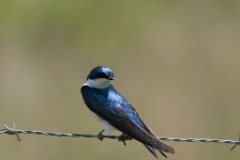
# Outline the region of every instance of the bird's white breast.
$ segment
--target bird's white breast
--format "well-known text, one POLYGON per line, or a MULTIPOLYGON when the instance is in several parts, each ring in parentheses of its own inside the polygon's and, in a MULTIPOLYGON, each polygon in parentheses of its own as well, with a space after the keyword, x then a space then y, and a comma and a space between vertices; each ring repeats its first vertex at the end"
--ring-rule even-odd
POLYGON ((108 134, 106 135, 111 135, 111 133, 115 128, 105 120, 100 117, 96 114, 94 112, 90 111, 95 118, 100 122, 104 129, 104 131, 108 134))
POLYGON ((97 79, 93 79, 95 80, 89 79, 87 79, 86 83, 82 85, 85 86, 86 86, 94 88, 102 89, 108 87, 110 84, 110 80, 109 80, 105 78, 101 78, 97 79))

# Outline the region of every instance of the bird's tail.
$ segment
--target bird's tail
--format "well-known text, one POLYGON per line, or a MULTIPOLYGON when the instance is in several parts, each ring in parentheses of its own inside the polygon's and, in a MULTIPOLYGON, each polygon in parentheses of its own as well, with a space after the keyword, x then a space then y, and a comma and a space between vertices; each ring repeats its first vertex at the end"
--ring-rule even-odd
POLYGON ((148 149, 150 153, 158 159, 158 157, 156 153, 156 149, 150 146, 144 144, 144 146, 148 149))
MULTIPOLYGON (((162 152, 166 152, 174 154, 174 152, 173 148, 172 148, 169 146, 161 142, 160 141, 158 149, 161 154, 165 157, 167 158, 167 156, 162 152)), ((151 154, 153 154, 158 160, 158 157, 156 153, 156 148, 154 148, 150 146, 144 144, 144 146, 148 149, 151 154)))
POLYGON ((161 154, 167 158, 167 157, 163 152, 171 153, 174 154, 174 149, 167 145, 163 143, 159 140, 158 146, 157 150, 158 149, 161 154))
POLYGON ((156 150, 160 150, 159 151, 163 156, 167 158, 167 157, 163 152, 163 151, 165 152, 174 154, 174 149, 169 146, 165 144, 160 141, 146 124, 142 121, 143 124, 146 131, 151 135, 152 135, 157 142, 157 147, 155 148, 148 145, 146 145, 144 144, 145 147, 157 158, 158 158, 156 154, 156 150))

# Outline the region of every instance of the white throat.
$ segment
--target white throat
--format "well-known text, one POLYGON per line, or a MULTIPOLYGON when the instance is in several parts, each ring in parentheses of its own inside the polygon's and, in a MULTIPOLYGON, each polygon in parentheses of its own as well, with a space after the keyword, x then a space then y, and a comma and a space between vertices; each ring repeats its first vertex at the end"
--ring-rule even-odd
POLYGON ((93 88, 97 88, 100 89, 101 88, 102 89, 108 87, 110 84, 110 80, 109 80, 105 78, 98 78, 100 79, 91 80, 93 79, 88 79, 85 84, 82 85, 84 86, 88 86, 93 88))

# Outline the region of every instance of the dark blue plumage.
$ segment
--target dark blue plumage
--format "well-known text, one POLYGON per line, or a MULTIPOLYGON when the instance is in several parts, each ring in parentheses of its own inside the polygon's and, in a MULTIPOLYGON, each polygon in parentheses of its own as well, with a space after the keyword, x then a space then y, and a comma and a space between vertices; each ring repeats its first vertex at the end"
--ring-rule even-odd
POLYGON ((98 116, 101 121, 106 121, 112 126, 127 135, 143 143, 148 150, 157 158, 155 149, 159 150, 162 155, 167 156, 162 152, 174 153, 174 150, 170 147, 161 142, 151 131, 142 120, 136 111, 120 93, 110 84, 110 80, 112 80, 114 75, 111 69, 103 66, 99 66, 91 71, 87 78, 87 82, 82 86, 81 91, 83 99, 88 108, 98 116))
POLYGON ((114 75, 113 71, 109 68, 101 66, 97 66, 99 67, 94 68, 89 74, 87 77, 87 79, 92 79, 105 78, 111 80, 113 80, 114 75))

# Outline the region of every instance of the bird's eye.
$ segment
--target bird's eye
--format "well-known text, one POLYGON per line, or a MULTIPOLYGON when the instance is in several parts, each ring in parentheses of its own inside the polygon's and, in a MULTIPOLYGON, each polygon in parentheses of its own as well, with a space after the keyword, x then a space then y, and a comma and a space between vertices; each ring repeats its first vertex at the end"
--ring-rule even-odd
POLYGON ((106 74, 102 73, 99 73, 98 76, 100 78, 107 78, 106 74))

